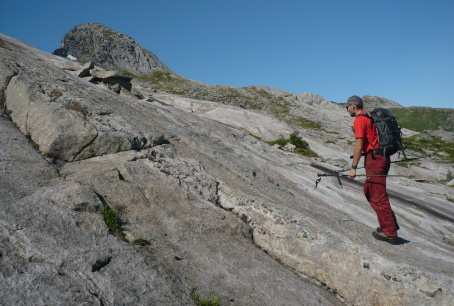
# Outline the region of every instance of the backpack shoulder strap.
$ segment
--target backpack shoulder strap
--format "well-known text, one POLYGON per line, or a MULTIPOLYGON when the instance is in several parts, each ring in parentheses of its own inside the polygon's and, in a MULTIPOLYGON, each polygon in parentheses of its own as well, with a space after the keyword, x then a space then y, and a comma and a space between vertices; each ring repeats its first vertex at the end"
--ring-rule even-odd
POLYGON ((371 114, 369 112, 365 112, 357 115, 358 116, 365 116, 371 118, 371 114))
POLYGON ((373 122, 373 119, 369 112, 365 112, 365 113, 358 114, 357 117, 362 116, 366 117, 372 120, 373 122))

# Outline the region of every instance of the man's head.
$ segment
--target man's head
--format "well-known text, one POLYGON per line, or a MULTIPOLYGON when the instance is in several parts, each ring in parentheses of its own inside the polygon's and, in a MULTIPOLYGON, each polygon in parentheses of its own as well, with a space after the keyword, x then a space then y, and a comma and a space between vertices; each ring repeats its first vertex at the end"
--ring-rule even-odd
POLYGON ((363 100, 358 96, 354 95, 350 97, 349 97, 347 101, 346 108, 350 115, 350 116, 355 117, 358 111, 361 111, 363 108, 363 100))

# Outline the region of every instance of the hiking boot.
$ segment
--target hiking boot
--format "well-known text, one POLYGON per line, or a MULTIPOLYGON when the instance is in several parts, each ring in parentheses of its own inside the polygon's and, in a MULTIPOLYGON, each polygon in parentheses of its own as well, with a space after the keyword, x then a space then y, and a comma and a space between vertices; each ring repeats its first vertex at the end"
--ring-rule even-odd
POLYGON ((391 237, 384 234, 381 230, 378 229, 372 233, 373 237, 378 240, 387 242, 391 244, 396 245, 400 244, 400 241, 398 237, 391 237))

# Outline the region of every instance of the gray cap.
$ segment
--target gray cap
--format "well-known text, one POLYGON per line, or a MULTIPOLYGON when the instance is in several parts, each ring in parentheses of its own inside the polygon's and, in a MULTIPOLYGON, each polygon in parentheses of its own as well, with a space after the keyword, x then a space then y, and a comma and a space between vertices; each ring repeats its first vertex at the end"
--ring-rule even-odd
POLYGON ((363 108, 363 100, 358 96, 354 95, 350 97, 349 97, 347 101, 347 106, 352 105, 354 105, 358 107, 359 108, 363 108))

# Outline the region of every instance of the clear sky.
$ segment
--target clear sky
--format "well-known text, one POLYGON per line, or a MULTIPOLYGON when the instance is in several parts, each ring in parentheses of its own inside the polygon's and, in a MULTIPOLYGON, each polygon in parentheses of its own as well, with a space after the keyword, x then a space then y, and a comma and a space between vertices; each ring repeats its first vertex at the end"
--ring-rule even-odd
POLYGON ((448 0, 341 0, 295 1, 222 0, 188 0, 98 1, 0 0, 0 32, 12 36, 43 50, 52 51, 57 48, 65 33, 78 24, 88 22, 100 22, 129 35, 155 54, 174 71, 191 79, 207 83, 238 86, 265 85, 290 91, 294 93, 307 92, 317 93, 330 100, 343 101, 352 94, 384 96, 406 105, 424 105, 438 107, 454 107, 454 0, 448 0))

